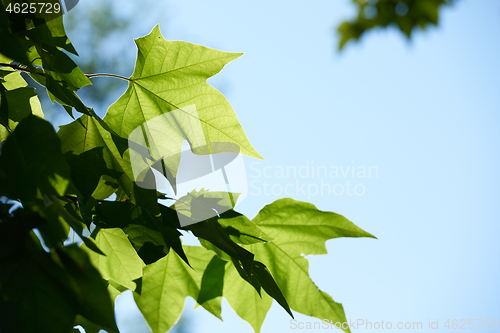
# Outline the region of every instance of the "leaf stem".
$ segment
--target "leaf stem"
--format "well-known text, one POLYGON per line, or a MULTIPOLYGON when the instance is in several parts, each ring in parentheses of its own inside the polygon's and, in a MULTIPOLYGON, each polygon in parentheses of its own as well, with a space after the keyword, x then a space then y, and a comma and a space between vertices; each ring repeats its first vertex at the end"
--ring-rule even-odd
POLYGON ((99 77, 111 77, 118 78, 123 80, 130 81, 131 82, 132 80, 126 77, 114 74, 104 73, 95 73, 93 74, 85 74, 86 77, 90 79, 90 78, 99 77))

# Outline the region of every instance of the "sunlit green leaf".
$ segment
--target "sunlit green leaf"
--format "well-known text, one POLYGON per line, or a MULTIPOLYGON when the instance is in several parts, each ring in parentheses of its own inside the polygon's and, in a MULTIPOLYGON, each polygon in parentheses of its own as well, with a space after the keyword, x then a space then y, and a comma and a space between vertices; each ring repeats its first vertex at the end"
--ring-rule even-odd
POLYGON ((100 228, 122 228, 128 236, 132 244, 143 261, 147 264, 149 264, 165 256, 171 247, 188 265, 188 260, 183 250, 179 236, 181 235, 179 231, 168 223, 164 213, 171 213, 167 210, 162 210, 162 218, 154 216, 149 212, 130 202, 104 202, 96 207, 94 221, 100 228))
POLYGON ((241 244, 252 244, 256 243, 270 241, 274 239, 265 233, 260 229, 258 225, 251 221, 245 216, 232 210, 230 210, 219 215, 222 217, 218 219, 219 224, 223 227, 226 234, 235 242, 241 244))
POLYGON ((129 289, 134 290, 137 285, 132 281, 142 276, 142 262, 123 231, 118 228, 111 229, 100 229, 95 238, 95 243, 105 255, 101 255, 89 250, 85 246, 81 246, 88 254, 92 263, 99 271, 102 277, 107 280, 111 279, 129 289))
POLYGON ((240 278, 240 276, 233 265, 226 265, 226 270, 224 278, 224 285, 223 294, 230 305, 240 317, 249 323, 253 327, 255 332, 260 332, 260 329, 269 310, 272 304, 272 298, 265 293, 258 294, 254 288, 244 280, 240 278))
POLYGON ((251 274, 253 263, 254 255, 234 242, 230 238, 223 230, 213 218, 209 220, 200 222, 185 227, 186 230, 190 230, 194 235, 209 242, 238 262, 240 264, 251 281, 251 274))
MULTIPOLYGON (((183 309, 185 298, 188 296, 198 299, 202 285, 203 273, 207 267, 213 260, 214 254, 200 247, 194 247, 186 246, 185 251, 193 268, 190 268, 183 260, 172 251, 167 256, 144 268, 141 295, 133 294, 139 308, 154 333, 163 333, 170 329, 179 319, 183 309)), ((216 313, 220 307, 221 296, 208 299, 201 304, 205 308, 216 313)))
POLYGON ((20 73, 10 68, 4 67, 0 69, 0 123, 3 127, 0 133, 0 141, 6 139, 8 135, 17 125, 20 121, 29 115, 33 114, 43 118, 43 114, 40 103, 37 96, 32 88, 28 88, 25 80, 21 77, 20 73))
MULTIPOLYGON (((166 41, 161 34, 157 25, 149 35, 136 40, 138 56, 134 73, 130 78, 128 90, 109 109, 104 119, 117 134, 127 138, 136 129, 145 126, 145 131, 153 133, 154 143, 149 138, 149 144, 158 147, 159 156, 152 156, 156 161, 168 153, 171 157, 181 152, 183 141, 199 143, 201 139, 203 144, 191 146, 194 152, 206 154, 212 150, 211 145, 218 142, 233 143, 240 147, 242 153, 257 158, 261 158, 250 144, 233 110, 223 95, 206 82, 208 78, 218 73, 229 62, 239 57, 242 53, 228 53, 180 41, 166 41), (158 120, 148 123, 152 119, 178 109, 180 113, 176 116, 171 129, 156 127, 163 121, 158 120), (193 130, 193 122, 197 122, 200 130, 193 130)), ((177 167, 174 162, 171 171, 175 177, 177 167)))
POLYGON ((91 196, 97 200, 103 200, 109 198, 112 194, 116 192, 119 187, 119 185, 116 181, 116 180, 109 176, 104 174, 100 178, 97 186, 91 196))
MULTIPOLYGON (((333 322, 345 322, 346 320, 342 305, 333 301, 332 297, 318 289, 308 274, 308 261, 303 255, 326 254, 325 240, 341 237, 375 237, 356 226, 344 217, 335 213, 321 211, 311 204, 290 199, 280 199, 262 209, 253 220, 264 232, 276 238, 271 242, 249 245, 249 250, 254 253, 256 259, 266 264, 276 280, 291 308, 298 312, 321 319, 327 319, 333 322)), ((349 328, 344 330, 349 333, 349 328)))

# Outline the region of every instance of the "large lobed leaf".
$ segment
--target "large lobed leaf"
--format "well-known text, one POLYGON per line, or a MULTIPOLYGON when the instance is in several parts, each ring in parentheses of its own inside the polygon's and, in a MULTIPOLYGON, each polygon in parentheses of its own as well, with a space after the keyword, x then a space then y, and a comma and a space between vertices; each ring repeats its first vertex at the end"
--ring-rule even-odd
POLYGON ((138 55, 135 70, 129 81, 129 86, 124 95, 110 107, 104 119, 115 132, 123 137, 127 137, 136 129, 150 120, 174 110, 180 109, 186 113, 186 124, 178 123, 180 135, 173 140, 172 136, 165 138, 166 142, 155 142, 155 144, 168 146, 170 150, 181 153, 183 140, 190 142, 199 134, 203 134, 208 145, 214 142, 227 142, 237 144, 241 149, 241 153, 257 158, 261 158, 249 142, 232 108, 223 95, 205 81, 217 73, 229 62, 239 57, 242 53, 228 53, 185 42, 164 40, 157 25, 149 35, 136 40, 138 55), (189 120, 200 122, 203 133, 190 133, 189 120), (194 105, 196 110, 194 114, 182 109, 194 105))
MULTIPOLYGON (((326 254, 325 240, 341 237, 375 237, 356 226, 344 217, 338 214, 318 210, 314 205, 290 199, 280 199, 262 209, 252 221, 267 234, 276 239, 270 242, 254 244, 247 247, 255 256, 256 260, 262 261, 269 269, 292 309, 296 311, 310 316, 342 323, 346 321, 345 313, 341 304, 334 301, 331 296, 321 291, 309 277, 308 268, 308 261, 303 255, 326 254)), ((268 298, 263 298, 260 309, 255 291, 247 287, 239 293, 237 298, 231 295, 227 298, 230 304, 237 313, 254 327, 255 331, 259 331, 270 305, 268 298)), ((227 290, 235 290, 235 285, 240 289, 241 282, 228 282, 227 290)), ((349 333, 349 328, 344 330, 349 333)))
POLYGON ((98 254, 84 245, 81 246, 88 254, 92 263, 99 271, 103 279, 107 280, 111 279, 128 289, 135 290, 136 286, 135 280, 142 277, 142 269, 143 263, 129 241, 126 234, 120 228, 112 228, 108 229, 100 229, 95 238, 95 243, 105 255, 98 254))

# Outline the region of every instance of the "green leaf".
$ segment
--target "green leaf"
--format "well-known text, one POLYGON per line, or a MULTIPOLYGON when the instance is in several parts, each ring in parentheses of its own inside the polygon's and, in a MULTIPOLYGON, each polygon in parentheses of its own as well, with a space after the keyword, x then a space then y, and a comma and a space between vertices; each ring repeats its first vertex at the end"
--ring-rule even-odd
POLYGON ((355 225, 350 221, 341 215, 331 212, 320 211, 312 204, 291 199, 280 199, 264 207, 252 221, 258 225, 264 231, 277 239, 274 243, 283 244, 288 252, 301 252, 306 255, 319 254, 326 254, 325 240, 342 237, 366 237, 377 238, 369 233, 364 231, 355 225))
POLYGON ((0 67, 0 82, 5 89, 8 90, 12 90, 17 88, 26 87, 27 85, 26 81, 23 79, 20 73, 9 67, 0 67))
POLYGON ((63 209, 59 203, 57 198, 53 198, 46 196, 43 201, 44 205, 41 204, 37 205, 28 205, 32 208, 38 206, 42 208, 39 211, 40 215, 44 217, 44 222, 38 228, 48 248, 54 248, 62 246, 63 242, 68 238, 69 230, 70 229, 61 216, 61 209, 63 209))
MULTIPOLYGON (((111 301, 104 282, 97 271, 91 264, 87 255, 75 245, 57 249, 49 254, 44 251, 37 237, 31 232, 22 231, 13 233, 20 237, 20 251, 14 256, 0 262, 0 309, 2 316, 0 323, 0 330, 7 332, 29 333, 34 332, 47 332, 62 333, 69 332, 74 325, 75 316, 79 314, 109 332, 117 332, 111 301)), ((1 243, 4 243, 6 234, 1 232, 1 243)), ((18 220, 13 226, 19 225, 23 221, 18 220)), ((5 230, 5 222, 0 225, 5 230)))
POLYGON ((0 34, 2 41, 0 45, 0 52, 10 58, 27 66, 33 79, 47 88, 50 97, 52 101, 56 100, 63 105, 71 106, 83 113, 88 113, 87 108, 74 92, 82 87, 91 83, 70 57, 60 50, 63 48, 67 51, 77 54, 67 37, 64 30, 61 16, 38 18, 26 27, 26 23, 32 19, 31 14, 19 14, 7 16, 3 7, 0 19, 3 24, 0 29, 0 34), (43 71, 36 67, 32 65, 43 66, 43 71), (20 25, 12 28, 11 23, 20 25))
POLYGON ((7 98, 7 102, 9 109, 9 119, 12 121, 17 123, 29 115, 32 114, 43 117, 41 106, 36 93, 35 93, 33 88, 18 88, 13 90, 9 90, 5 92, 5 97, 7 98))
POLYGON ((104 255, 100 255, 90 250, 84 245, 81 246, 88 254, 92 263, 99 271, 102 277, 106 280, 111 279, 129 289, 135 290, 136 284, 132 281, 142 276, 142 262, 123 231, 117 227, 112 229, 100 229, 95 238, 96 245, 103 251, 104 255))
POLYGON ((113 306, 110 296, 107 290, 107 286, 96 269, 92 265, 87 254, 75 244, 72 244, 56 251, 66 270, 71 276, 74 281, 74 287, 78 294, 80 304, 78 313, 94 324, 99 326, 110 333, 118 331, 115 321, 113 306))
POLYGON ((415 29, 419 27, 423 29, 430 25, 438 25, 439 9, 443 6, 453 2, 445 0, 407 0, 403 1, 383 0, 379 0, 374 3, 365 1, 351 0, 358 8, 358 14, 355 19, 348 21, 342 22, 336 30, 340 36, 339 45, 339 51, 351 40, 357 40, 367 32, 375 28, 380 27, 386 28, 392 26, 396 27, 409 39, 415 29), (368 16, 367 13, 373 13, 368 16))
POLYGON ((0 141, 6 139, 8 135, 17 125, 20 121, 29 115, 33 114, 43 118, 43 114, 40 103, 36 94, 32 88, 28 88, 26 83, 19 72, 17 72, 10 68, 2 67, 4 68, 0 68, 0 123, 5 127, 0 134, 0 141))
POLYGON ((8 15, 5 9, 3 2, 0 1, 0 40, 2 41, 0 44, 0 52, 3 56, 3 62, 10 62, 13 60, 21 63, 29 67, 29 69, 34 70, 34 68, 31 64, 26 54, 26 53, 32 44, 21 36, 10 31, 10 20, 8 15), (9 60, 11 61, 4 61, 9 60))
POLYGON ((115 179, 120 177, 121 173, 117 172, 118 171, 108 169, 103 154, 104 147, 96 147, 76 155, 71 151, 66 152, 64 155, 67 162, 70 167, 73 182, 85 199, 86 200, 90 197, 97 187, 102 176, 106 175, 115 179))
POLYGON ((201 280, 200 291, 196 300, 198 304, 210 304, 209 301, 215 300, 209 310, 213 314, 217 317, 222 320, 220 315, 221 311, 221 306, 220 297, 222 296, 224 281, 223 277, 225 273, 225 267, 227 262, 218 258, 217 256, 213 256, 213 257, 205 269, 201 280))
POLYGON ((179 237, 181 235, 177 229, 168 223, 168 217, 163 216, 164 213, 168 214, 170 210, 162 210, 162 216, 161 218, 154 216, 146 210, 130 202, 103 202, 96 207, 94 221, 97 226, 104 228, 122 228, 128 236, 137 252, 147 265, 161 258, 167 254, 170 247, 189 265, 188 260, 183 250, 179 237))
MULTIPOLYGON (((86 225, 78 211, 76 211, 74 207, 72 207, 71 203, 67 203, 63 205, 60 200, 59 200, 53 196, 47 196, 44 198, 46 204, 49 208, 53 208, 52 214, 55 214, 60 219, 64 220, 71 229, 81 238, 86 246, 93 251, 98 254, 103 254, 103 253, 90 238, 84 236, 83 232, 86 225)), ((80 204, 80 213, 83 213, 85 206, 80 204)))
MULTIPOLYGON (((66 36, 62 24, 62 18, 58 18, 53 22, 39 25, 24 32, 25 37, 32 43, 26 53, 29 61, 28 64, 38 65, 43 67, 43 71, 32 69, 29 74, 35 81, 47 88, 48 94, 52 102, 57 101, 60 105, 73 107, 78 111, 85 114, 90 114, 88 109, 74 92, 83 87, 92 83, 67 54, 61 51, 60 46, 71 52, 76 53, 76 52, 66 36)), ((71 111, 65 108, 71 117, 71 111)))
POLYGON ((112 194, 116 192, 119 187, 119 184, 111 177, 107 175, 102 175, 99 180, 98 184, 95 189, 91 196, 97 200, 104 200, 110 197, 112 194))
MULTIPOLYGON (((242 279, 246 281, 255 288, 258 295, 262 297, 263 294, 261 290, 264 289, 266 293, 277 301, 290 315, 293 319, 293 315, 287 302, 282 292, 269 271, 265 265, 260 262, 254 260, 251 273, 251 278, 246 274, 240 266, 238 262, 233 259, 232 258, 232 262, 234 267, 242 279)), ((259 328, 263 322, 256 322, 254 319, 252 325, 256 323, 259 328)), ((252 295, 246 295, 242 297, 246 297, 248 298, 252 295)))
MULTIPOLYGON (((38 239, 31 230, 40 226, 45 221, 38 214, 26 212, 26 210, 17 209, 10 214, 7 212, 2 215, 0 222, 0 264, 6 264, 13 263, 20 259, 26 253, 26 238, 31 234, 37 241, 41 249, 41 245, 38 239)), ((9 208, 9 205, 3 205, 3 209, 9 208)), ((0 283, 0 289, 2 288, 0 283)))
MULTIPOLYGON (((130 159, 127 150, 122 155, 116 144, 112 134, 104 128, 96 118, 84 115, 67 125, 61 126, 58 135, 61 140, 63 153, 71 152, 72 155, 79 155, 97 148, 103 148, 102 153, 106 168, 103 168, 104 164, 100 162, 96 165, 92 164, 95 162, 95 155, 91 154, 86 154, 78 161, 88 167, 88 173, 85 177, 86 181, 95 182, 95 176, 99 174, 103 175, 107 174, 120 175, 116 180, 129 198, 134 202, 149 210, 155 215, 159 213, 156 191, 143 189, 135 186, 133 172, 131 168, 130 159)), ((84 170, 81 170, 81 174, 84 174, 84 170)))
POLYGON ((238 193, 233 193, 214 191, 209 191, 202 188, 200 191, 194 190, 178 199, 173 207, 175 207, 180 226, 190 225, 202 221, 207 220, 231 209, 234 207, 239 195, 238 193))
POLYGON ((114 283, 112 284, 113 281, 111 280, 109 281, 108 282, 108 286, 107 288, 111 298, 112 302, 114 303, 116 299, 124 290, 122 291, 117 288, 123 289, 121 288, 126 289, 126 288, 116 283, 117 284, 114 283), (116 285, 116 288, 115 286, 116 285))
POLYGON ((256 278, 259 283, 269 296, 270 296, 278 302, 290 315, 293 319, 293 315, 285 298, 282 292, 276 283, 271 274, 265 265, 260 262, 255 261, 252 269, 252 275, 256 278))
POLYGON ((92 166, 91 175, 100 174, 105 175, 109 169, 122 173, 120 179, 120 185, 126 190, 127 194, 131 194, 133 190, 133 175, 128 162, 121 156, 112 139, 111 134, 102 127, 97 120, 86 115, 84 115, 69 124, 61 126, 57 134, 60 138, 62 142, 62 149, 63 153, 69 153, 76 156, 84 154, 78 162, 84 163, 88 166, 92 165, 95 160, 95 154, 85 153, 95 149, 99 150, 102 149, 102 153, 105 164, 105 169, 100 161, 96 166, 92 166), (127 173, 123 169, 130 171, 127 173), (88 162, 85 158, 89 158, 88 162))
MULTIPOLYGON (((227 228, 222 227, 214 218, 204 221, 186 226, 183 229, 192 231, 195 236, 199 237, 202 245, 206 248, 215 252, 222 260, 228 260, 228 255, 242 278, 254 287, 260 295, 261 286, 272 297, 293 317, 288 304, 280 289, 267 269, 265 265, 259 262, 254 262, 252 253, 237 245, 226 233, 227 228)), ((242 225, 249 229, 251 233, 261 235, 262 233, 256 225, 254 229, 250 227, 253 223, 249 221, 246 223, 240 216, 237 221, 242 225)), ((229 230, 234 234, 234 228, 229 230)), ((232 216, 238 213, 228 214, 232 216)))
POLYGON ((78 54, 69 40, 66 34, 63 24, 63 16, 59 16, 46 22, 43 24, 38 24, 35 29, 32 29, 36 35, 36 39, 44 43, 55 47, 59 47, 64 49, 69 52, 73 53, 74 55, 78 55, 78 54))
POLYGON ((254 287, 241 278, 234 265, 230 264, 226 266, 224 278, 224 283, 223 294, 225 298, 236 313, 253 327, 255 332, 259 332, 267 313, 272 305, 272 298, 265 293, 258 294, 254 287))
POLYGON ((223 227, 226 234, 235 242, 239 244, 246 244, 244 245, 270 241, 275 239, 264 233, 255 223, 251 221, 245 216, 233 210, 229 210, 221 214, 218 220, 219 224, 223 227))
POLYGON ((262 230, 277 239, 271 242, 256 244, 248 246, 258 260, 263 262, 269 269, 293 310, 307 315, 342 323, 346 321, 344 311, 341 304, 334 302, 331 296, 319 290, 309 277, 308 270, 308 261, 303 255, 326 254, 325 240, 341 237, 375 237, 359 228, 344 217, 338 214, 318 210, 314 205, 290 199, 280 199, 262 209, 253 220, 262 230))
POLYGON ((28 200, 34 200, 38 187, 45 194, 51 194, 62 196, 75 191, 71 183, 70 170, 63 157, 61 150, 61 143, 50 123, 34 115, 30 115, 22 120, 5 142, 3 146, 0 158, 0 182, 2 186, 3 194, 11 198, 18 198, 28 200))
POLYGON ((234 112, 224 96, 205 81, 217 73, 229 62, 239 57, 241 53, 227 53, 180 41, 166 41, 161 34, 158 25, 148 35, 136 40, 138 55, 135 70, 129 81, 128 89, 109 109, 104 119, 119 136, 128 138, 133 131, 139 129, 138 136, 131 140, 140 139, 146 133, 151 155, 155 161, 172 156, 173 162, 167 162, 174 178, 178 165, 178 160, 184 140, 195 144, 191 147, 196 154, 206 154, 218 149, 216 143, 232 143, 240 147, 242 153, 257 158, 261 158, 249 142, 234 112), (180 110, 171 118, 156 118, 174 110, 180 110))
POLYGON ((44 40, 39 38, 40 34, 36 34, 41 27, 41 25, 27 31, 28 36, 35 46, 30 49, 29 58, 35 64, 42 65, 46 79, 48 74, 52 79, 56 81, 61 85, 66 87, 72 91, 75 91, 87 85, 91 85, 91 82, 87 77, 69 56, 57 47, 49 44, 44 40))
MULTIPOLYGON (((41 19, 32 21, 0 11, 0 61, 21 63, 19 68, 30 72, 34 80, 47 87, 50 100, 59 102, 72 117, 72 107, 85 114, 55 134, 51 125, 32 114, 43 116, 37 96, 18 73, 9 68, 0 68, 0 138, 2 142, 0 158, 0 195, 21 200, 23 208, 10 215, 10 205, 0 204, 0 332, 67 332, 79 324, 89 332, 117 332, 112 303, 123 290, 132 289, 138 306, 155 333, 169 330, 180 317, 186 296, 191 296, 209 312, 220 318, 222 292, 237 313, 259 331, 273 298, 292 316, 291 309, 323 319, 345 321, 343 307, 317 288, 308 276, 308 262, 304 255, 326 253, 325 240, 339 237, 373 237, 338 214, 319 211, 312 205, 288 199, 279 200, 263 209, 252 221, 232 209, 238 193, 193 191, 172 207, 158 205, 159 192, 141 187, 141 176, 152 176, 151 166, 175 180, 182 146, 186 140, 196 155, 230 151, 260 158, 249 142, 227 100, 205 81, 242 54, 223 52, 183 42, 166 41, 156 26, 149 35, 137 40, 138 58, 126 93, 110 107, 104 121, 74 93, 91 82, 65 52, 76 52, 65 34, 61 16, 49 21, 41 19), (199 247, 182 247, 179 229, 192 231, 206 249, 199 247), (74 244, 64 247, 60 244, 67 238, 69 226, 85 241, 81 248, 74 244), (131 160, 137 153, 144 159, 145 173, 138 175, 131 160), (84 227, 90 228, 93 221, 96 225, 91 238, 83 237, 84 227), (46 252, 33 231, 37 227, 50 252, 46 252), (117 202, 99 202, 113 193, 117 194, 117 202), (178 218, 183 215, 198 223, 185 225, 178 218)), ((420 7, 429 20, 433 22, 434 9, 430 5, 420 7)), ((409 25, 400 19, 400 30, 407 32, 409 25)))
MULTIPOLYGON (((55 101, 64 106, 69 106, 74 107, 78 111, 84 114, 90 114, 88 109, 76 94, 67 85, 67 81, 59 81, 55 79, 52 75, 45 76, 45 85, 49 93, 49 96, 52 102, 55 101)), ((66 107, 65 109, 71 117, 72 113, 71 114, 66 107)), ((30 75, 34 78, 34 75, 30 75)))
MULTIPOLYGON (((213 260, 220 260, 215 257, 214 254, 200 247, 185 246, 185 251, 189 258, 193 268, 189 267, 176 253, 171 251, 167 256, 150 265, 145 267, 142 282, 142 290, 140 295, 134 293, 134 297, 139 308, 154 333, 162 333, 168 331, 179 319, 183 309, 185 299, 188 295, 198 300, 201 288, 202 288, 204 272, 213 260)), ((205 301, 201 305, 210 312, 216 314, 220 313, 220 305, 221 297, 212 294, 205 298, 205 301)), ((211 280, 209 285, 217 285, 211 280)), ((215 266, 220 266, 220 264, 215 264, 215 266)), ((220 275, 220 279, 224 278, 220 275)))
MULTIPOLYGON (((73 301, 75 300, 67 281, 66 274, 55 262, 50 259, 50 255, 38 248, 39 257, 23 248, 23 252, 18 252, 16 258, 9 263, 4 261, 0 264, 0 309, 2 316, 0 323, 0 332, 17 332, 22 333, 41 332, 68 333, 73 326, 73 321, 78 310, 73 301), (58 274, 63 276, 63 283, 56 277, 58 274)), ((35 242, 29 239, 30 244, 35 242)), ((22 243, 26 242, 22 238, 22 243)), ((35 243, 31 246, 36 247, 35 243)))
POLYGON ((168 253, 169 249, 161 232, 154 230, 143 225, 133 224, 124 228, 125 233, 137 252, 137 253, 146 265, 148 265, 162 258, 168 253))
POLYGON ((0 54, 0 62, 3 63, 11 63, 12 61, 13 60, 9 58, 2 54, 0 54))
POLYGON ((251 282, 252 271, 254 255, 234 242, 230 238, 223 230, 213 218, 209 220, 200 222, 184 227, 185 230, 189 230, 196 236, 209 242, 238 262, 244 270, 249 282, 251 282))

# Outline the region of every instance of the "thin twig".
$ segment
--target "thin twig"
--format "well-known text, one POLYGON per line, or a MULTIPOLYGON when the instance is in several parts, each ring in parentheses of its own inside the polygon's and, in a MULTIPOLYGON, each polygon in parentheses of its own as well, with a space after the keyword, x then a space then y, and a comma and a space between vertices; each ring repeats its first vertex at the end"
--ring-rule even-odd
POLYGON ((130 81, 131 82, 132 80, 126 77, 114 74, 104 73, 96 73, 94 74, 85 74, 86 77, 90 79, 90 78, 99 77, 111 77, 118 78, 123 80, 130 81))
MULTIPOLYGON (((90 79, 90 78, 99 77, 112 77, 117 78, 128 81, 132 81, 132 80, 126 77, 114 74, 106 73, 96 73, 92 74, 85 74, 86 77, 90 79)), ((10 67, 16 70, 23 71, 29 73, 37 74, 42 75, 46 75, 44 73, 40 73, 38 72, 34 73, 27 68, 26 66, 13 64, 4 63, 0 63, 0 66, 5 67, 10 67)))

